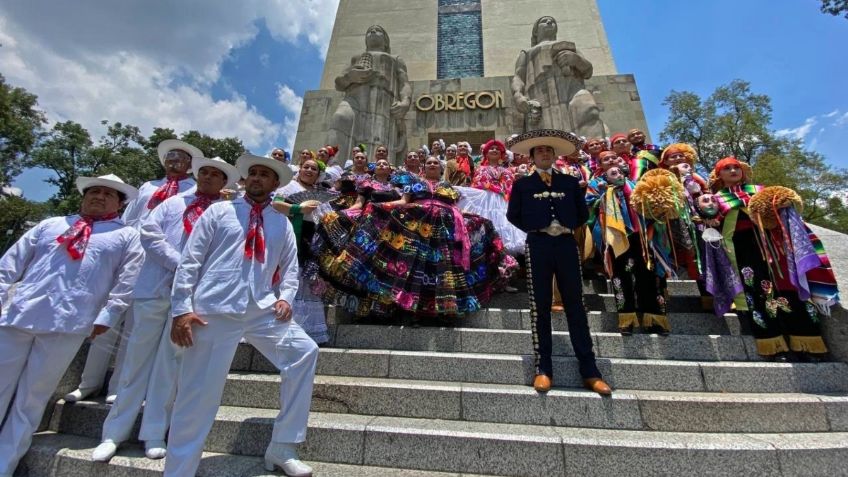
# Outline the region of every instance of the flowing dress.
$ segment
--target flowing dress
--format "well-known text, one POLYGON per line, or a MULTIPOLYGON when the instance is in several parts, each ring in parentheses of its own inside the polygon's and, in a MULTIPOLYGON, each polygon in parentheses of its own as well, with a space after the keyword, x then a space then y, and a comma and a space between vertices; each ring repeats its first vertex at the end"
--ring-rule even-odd
POLYGON ((479 310, 515 267, 515 260, 504 253, 502 241, 489 220, 474 214, 462 214, 455 205, 460 195, 449 183, 423 180, 411 175, 400 175, 393 180, 413 201, 403 205, 392 205, 371 201, 358 217, 353 217, 350 229, 344 231, 342 214, 327 214, 322 219, 319 233, 325 241, 318 256, 321 275, 337 290, 345 294, 344 307, 360 316, 389 317, 396 311, 410 312, 419 317, 435 317, 454 316, 479 310))
POLYGON ((524 253, 526 234, 508 221, 506 217, 507 204, 514 179, 514 173, 509 169, 504 167, 490 166, 482 166, 477 169, 470 187, 455 187, 460 193, 460 199, 457 205, 462 211, 479 215, 490 220, 501 238, 505 249, 510 255, 515 256, 524 253))

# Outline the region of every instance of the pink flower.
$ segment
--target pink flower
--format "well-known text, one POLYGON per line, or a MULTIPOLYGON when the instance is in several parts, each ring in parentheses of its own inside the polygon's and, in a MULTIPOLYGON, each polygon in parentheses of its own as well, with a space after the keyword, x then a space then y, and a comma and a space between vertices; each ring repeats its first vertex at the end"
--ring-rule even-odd
POLYGON ((396 303, 403 309, 409 309, 413 306, 414 299, 413 295, 405 291, 401 291, 396 292, 395 299, 396 303))

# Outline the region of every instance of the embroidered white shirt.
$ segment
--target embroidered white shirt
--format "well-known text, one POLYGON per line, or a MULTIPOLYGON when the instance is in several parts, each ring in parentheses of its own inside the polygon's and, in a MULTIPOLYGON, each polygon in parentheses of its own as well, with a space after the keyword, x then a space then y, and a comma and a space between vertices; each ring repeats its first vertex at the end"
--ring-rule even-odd
MULTIPOLYGON (((141 226, 141 221, 149 215, 151 210, 147 208, 148 202, 157 189, 167 182, 166 178, 145 182, 139 188, 139 193, 136 199, 129 202, 126 207, 122 216, 122 220, 128 225, 137 228, 141 226)), ((179 182, 178 194, 188 192, 194 192, 196 185, 194 178, 189 177, 179 182)))
POLYGON ((145 257, 131 298, 142 299, 165 298, 170 296, 175 271, 179 262, 182 250, 187 238, 183 222, 183 216, 187 206, 196 199, 195 190, 191 190, 167 199, 153 210, 148 217, 141 221, 139 232, 141 244, 145 252, 145 257))
POLYGON ((93 324, 113 326, 129 306, 131 293, 143 258, 138 232, 118 219, 95 222, 83 258, 79 260, 72 260, 64 244, 59 244, 56 239, 78 220, 78 215, 56 217, 44 220, 24 234, 0 260, 0 298, 4 298, 12 283, 19 282, 7 311, 0 318, 0 326, 9 326, 43 332, 60 332, 76 334, 89 334, 93 324))
POLYGON ((251 206, 241 197, 230 201, 221 201, 210 206, 198 220, 184 247, 175 275, 172 293, 172 316, 178 316, 192 311, 199 314, 230 314, 245 313, 251 297, 260 308, 270 308, 279 298, 292 304, 298 288, 298 270, 296 240, 292 226, 286 217, 276 211, 269 205, 263 211, 265 246, 265 262, 260 264, 256 259, 247 260, 244 255, 246 234, 251 206), (272 280, 278 265, 280 269, 281 282, 274 287, 272 280))

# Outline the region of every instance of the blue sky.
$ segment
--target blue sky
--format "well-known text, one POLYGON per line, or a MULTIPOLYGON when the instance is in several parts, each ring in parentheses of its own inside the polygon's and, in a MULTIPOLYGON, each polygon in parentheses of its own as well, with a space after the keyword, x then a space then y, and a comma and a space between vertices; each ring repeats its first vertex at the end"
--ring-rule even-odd
MULTIPOLYGON (((0 3, 0 70, 10 82, 35 92, 52 121, 74 119, 90 129, 94 138, 100 135, 99 120, 106 119, 139 125, 145 133, 158 124, 181 130, 194 128, 216 136, 239 136, 252 151, 263 154, 276 145, 291 146, 304 93, 318 87, 337 0, 248 0, 238 3, 221 0, 189 0, 168 6, 136 0, 117 3, 101 0, 81 0, 72 6, 45 0, 0 3)), ((838 151, 848 132, 848 95, 844 87, 848 72, 843 45, 848 44, 848 20, 819 13, 817 0, 770 1, 758 0, 641 1, 597 0, 619 73, 635 74, 651 132, 656 138, 665 123, 666 111, 661 102, 672 89, 692 91, 706 97, 718 86, 737 78, 751 82, 753 91, 773 98, 773 128, 800 138, 839 167, 848 167, 848 157, 838 151)), ((40 183, 45 174, 30 170, 15 182, 29 199, 45 200, 52 192, 40 183)))

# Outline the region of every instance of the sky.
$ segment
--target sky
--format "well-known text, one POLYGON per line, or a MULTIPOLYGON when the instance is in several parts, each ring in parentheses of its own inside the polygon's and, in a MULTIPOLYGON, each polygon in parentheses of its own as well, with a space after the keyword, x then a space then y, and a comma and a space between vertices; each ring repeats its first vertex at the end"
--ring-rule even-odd
MULTIPOLYGON (((101 119, 137 125, 148 135, 156 125, 182 131, 194 128, 215 137, 238 136, 252 152, 264 154, 276 145, 291 148, 305 92, 318 88, 338 0, 185 0, 170 2, 163 0, 78 0, 70 3, 47 0, 10 0, 0 3, 0 71, 8 82, 36 94, 51 123, 70 119, 82 123, 96 140, 103 132, 101 119)), ((848 158, 839 146, 848 135, 848 93, 845 88, 848 71, 844 47, 848 42, 848 20, 819 13, 819 0, 641 0, 597 0, 618 71, 635 75, 652 136, 657 137, 664 125, 667 112, 661 101, 673 90, 687 90, 706 97, 717 87, 738 78, 749 81, 754 92, 772 97, 774 129, 785 135, 799 138, 838 167, 848 167, 848 158)), ((28 199, 45 200, 53 191, 42 183, 45 171, 26 171, 15 183, 28 199)))

